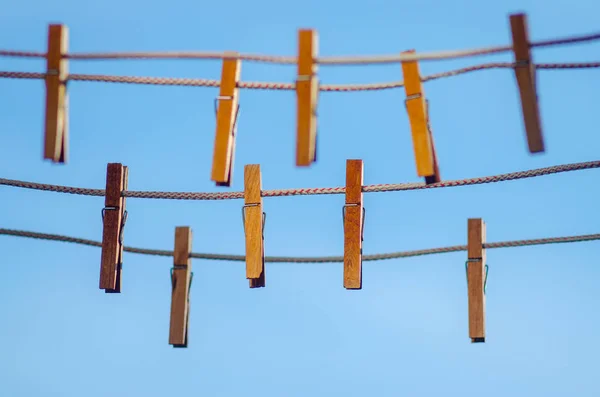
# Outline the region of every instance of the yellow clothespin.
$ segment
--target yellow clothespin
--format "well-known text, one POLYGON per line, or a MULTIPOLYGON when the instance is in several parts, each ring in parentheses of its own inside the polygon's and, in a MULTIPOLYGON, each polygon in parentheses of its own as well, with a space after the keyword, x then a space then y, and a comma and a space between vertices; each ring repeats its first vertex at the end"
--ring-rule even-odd
POLYGON ((213 160, 211 179, 216 182, 216 186, 230 186, 231 182, 235 152, 235 139, 239 110, 238 85, 241 73, 241 61, 237 59, 238 53, 234 52, 227 52, 223 61, 220 90, 220 94, 215 101, 216 117, 216 131, 213 160))
POLYGON ((188 344, 189 308, 189 301, 190 289, 193 277, 191 260, 192 246, 192 231, 190 227, 176 227, 175 232, 174 257, 174 266, 171 271, 172 293, 170 320, 169 343, 175 347, 186 348, 188 344))
POLYGON ((296 83, 297 103, 297 139, 296 166, 309 166, 312 162, 316 161, 317 131, 317 106, 319 90, 319 84, 317 74, 318 67, 316 60, 318 52, 318 36, 316 31, 311 29, 304 29, 299 30, 298 63, 298 74, 296 83))
POLYGON ((68 158, 68 100, 66 86, 68 74, 68 64, 67 60, 64 56, 68 50, 68 28, 64 25, 58 25, 54 24, 49 26, 48 33, 47 66, 47 72, 45 80, 46 86, 45 129, 44 159, 49 159, 54 162, 62 163, 66 163, 68 158))
POLYGON ((246 277, 249 281, 250 288, 265 287, 264 241, 264 227, 266 215, 263 211, 263 207, 261 193, 261 178, 260 165, 254 164, 252 165, 246 165, 244 169, 244 190, 245 204, 242 209, 242 214, 245 233, 246 247, 246 277))
POLYGON ((514 14, 510 16, 514 56, 515 54, 515 73, 520 95, 522 110, 530 153, 545 152, 541 121, 536 88, 536 73, 535 66, 532 59, 528 34, 527 23, 527 16, 524 14, 514 14))
MULTIPOLYGON (((420 177, 425 177, 425 182, 428 184, 440 182, 440 177, 436 154, 434 146, 434 142, 429 122, 428 102, 425 97, 420 75, 418 61, 403 61, 402 66, 406 96, 405 102, 411 129, 417 172, 420 177)), ((402 52, 404 54, 414 54, 414 50, 402 52)))
POLYGON ((362 289, 362 245, 364 233, 364 224, 365 210, 363 204, 363 195, 362 191, 363 181, 363 160, 347 160, 346 167, 346 180, 345 203, 343 210, 344 232, 344 287, 347 289, 362 289))
POLYGON ((469 335, 473 343, 485 342, 485 291, 487 279, 487 275, 486 254, 484 246, 486 239, 486 231, 485 224, 481 218, 468 219, 468 248, 467 273, 468 297, 469 335))

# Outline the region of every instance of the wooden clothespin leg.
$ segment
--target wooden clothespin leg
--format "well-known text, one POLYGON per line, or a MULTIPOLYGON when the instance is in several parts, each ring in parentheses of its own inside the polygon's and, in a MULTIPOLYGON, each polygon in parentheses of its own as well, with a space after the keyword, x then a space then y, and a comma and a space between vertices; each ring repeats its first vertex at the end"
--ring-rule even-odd
POLYGON ((530 153, 537 153, 545 151, 540 112, 538 104, 536 85, 536 72, 531 53, 527 25, 527 18, 525 14, 512 14, 510 18, 513 45, 513 49, 515 57, 515 74, 520 94, 522 113, 524 120, 527 137, 528 145, 530 153))
POLYGON ((242 210, 243 221, 245 233, 246 247, 246 277, 249 281, 250 288, 265 287, 264 243, 264 224, 266 215, 263 211, 261 192, 261 178, 260 165, 246 165, 244 169, 244 192, 245 204, 242 210))
POLYGON ((100 283, 100 289, 104 289, 106 293, 121 293, 121 279, 123 247, 123 234, 125 223, 127 218, 126 201, 122 195, 122 191, 127 190, 128 178, 128 168, 118 163, 110 163, 107 167, 107 175, 105 197, 105 206, 102 211, 103 223, 103 230, 101 260, 100 283))
MULTIPOLYGON (((417 173, 420 177, 424 177, 427 184, 440 182, 440 176, 434 142, 430 126, 428 104, 426 100, 420 75, 418 61, 403 61, 402 66, 406 96, 405 102, 410 124, 416 163, 417 173)), ((405 54, 414 54, 414 50, 402 52, 405 54)))
POLYGON ((235 57, 239 55, 235 52, 225 53, 225 57, 229 56, 232 58, 224 58, 223 61, 220 93, 215 102, 216 114, 216 131, 213 161, 211 179, 216 182, 216 186, 230 186, 235 152, 235 140, 237 121, 239 110, 238 85, 241 72, 241 61, 235 57))
POLYGON ((47 62, 46 87, 45 128, 44 159, 49 159, 54 162, 61 163, 66 163, 68 158, 68 100, 66 86, 68 74, 68 64, 67 59, 63 57, 68 51, 68 28, 63 25, 50 25, 48 32, 47 62))
POLYGON ((169 343, 175 347, 187 347, 188 343, 189 307, 189 301, 190 289, 193 276, 191 260, 192 244, 192 231, 190 227, 176 227, 175 232, 174 257, 174 265, 171 271, 172 293, 170 321, 169 343))
POLYGON ((344 234, 344 287, 347 289, 362 289, 362 245, 364 233, 364 224, 365 210, 363 204, 363 195, 362 191, 363 181, 363 160, 347 160, 346 167, 346 181, 345 204, 343 208, 344 234))
POLYGON ((467 272, 468 298, 469 335, 473 343, 481 342, 485 342, 485 290, 487 279, 487 274, 486 255, 484 246, 486 237, 485 224, 481 218, 468 219, 468 249, 467 272))
POLYGON ((319 88, 316 59, 318 52, 318 36, 316 31, 311 29, 303 29, 299 31, 298 62, 298 74, 296 83, 297 105, 297 138, 296 161, 296 166, 308 166, 316 160, 317 132, 317 107, 319 88))

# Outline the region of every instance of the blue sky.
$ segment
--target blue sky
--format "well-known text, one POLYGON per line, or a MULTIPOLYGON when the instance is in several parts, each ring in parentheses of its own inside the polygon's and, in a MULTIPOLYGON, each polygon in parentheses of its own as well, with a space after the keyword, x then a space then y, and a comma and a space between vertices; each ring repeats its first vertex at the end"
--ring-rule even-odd
MULTIPOLYGON (((0 396, 156 396, 192 394, 211 396, 481 396, 596 396, 600 391, 597 370, 600 291, 597 287, 599 242, 488 250, 487 343, 472 345, 468 338, 465 252, 364 264, 362 291, 343 290, 341 264, 269 264, 265 289, 249 290, 242 263, 193 261, 189 349, 172 349, 168 344, 171 259, 125 254, 123 293, 108 295, 98 289, 100 249, 0 235, 2 286, 0 297, 0 396)), ((462 49, 510 43, 509 12, 527 11, 532 40, 598 31, 598 4, 592 0, 506 1, 308 1, 156 2, 108 0, 101 2, 31 0, 6 4, 0 17, 0 48, 45 51, 47 23, 60 22, 69 25, 71 51, 230 50, 254 53, 294 55, 298 27, 317 28, 322 56, 390 54, 413 48, 419 51, 462 49)), ((43 81, 0 80, 0 136, 3 140, 0 177, 103 189, 107 162, 120 162, 128 166, 130 190, 224 191, 209 182, 214 132, 214 88, 162 87, 70 82, 70 162, 65 167, 42 161, 43 81)), ((596 135, 599 70, 540 71, 537 77, 547 152, 533 157, 527 152, 514 75, 510 70, 489 70, 426 83, 442 178, 459 179, 599 159, 600 138, 596 135)), ((242 90, 233 191, 243 189, 243 165, 261 163, 264 189, 344 185, 346 158, 364 159, 365 184, 417 182, 403 89, 358 93, 322 93, 319 105, 319 160, 310 169, 294 167, 295 101, 294 92, 242 90)), ((365 254, 465 244, 468 217, 484 217, 489 242, 598 232, 596 169, 499 184, 421 191, 366 194, 365 254)), ((129 199, 126 245, 172 250, 175 226, 190 225, 194 233, 194 252, 244 253, 240 201, 177 201, 129 199)), ((266 198, 266 255, 313 256, 343 253, 342 195, 266 198)), ((0 227, 101 239, 103 199, 1 187, 0 227)), ((70 62, 71 73, 220 78, 219 61, 154 61, 70 62)), ((402 80, 400 65, 320 68, 321 82, 331 84, 402 80)), ((536 62, 598 61, 599 43, 535 50, 536 62)), ((242 81, 293 81, 296 69, 292 66, 243 63, 242 81)), ((510 53, 492 57, 421 63, 423 75, 490 61, 511 61, 510 53)), ((44 61, 1 58, 0 70, 43 71, 44 61)))

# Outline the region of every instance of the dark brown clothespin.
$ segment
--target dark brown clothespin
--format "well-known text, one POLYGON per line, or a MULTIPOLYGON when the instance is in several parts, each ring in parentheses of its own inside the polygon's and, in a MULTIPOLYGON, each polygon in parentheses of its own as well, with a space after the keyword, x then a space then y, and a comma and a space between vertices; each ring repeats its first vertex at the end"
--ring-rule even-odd
POLYGON ((175 230, 175 239, 173 259, 174 265, 171 271, 172 295, 170 321, 169 344, 177 348, 186 348, 188 344, 189 310, 189 298, 191 285, 193 277, 191 260, 192 246, 192 231, 190 227, 177 227, 175 230))
POLYGON ((122 194, 123 191, 127 190, 128 176, 128 168, 119 163, 110 163, 107 167, 107 175, 105 195, 105 206, 102 211, 103 223, 103 230, 101 260, 100 283, 100 289, 104 289, 106 293, 121 293, 121 279, 123 247, 123 232, 128 213, 125 209, 126 201, 122 194))
POLYGON ((264 239, 264 227, 266 215, 263 211, 263 207, 261 193, 261 178, 260 165, 254 164, 244 166, 244 193, 245 203, 242 209, 242 215, 245 233, 246 249, 246 277, 249 281, 250 288, 254 288, 265 287, 264 239))
POLYGON ((468 219, 468 252, 467 269, 468 301, 469 331, 469 335, 473 343, 485 342, 485 292, 487 280, 487 275, 486 254, 484 246, 486 239, 486 235, 485 224, 481 218, 468 219))
POLYGON ((347 289, 362 289, 362 245, 364 233, 364 226, 365 210, 363 204, 363 195, 362 191, 363 181, 363 160, 347 160, 346 167, 346 180, 345 203, 343 210, 344 234, 344 287, 347 289))

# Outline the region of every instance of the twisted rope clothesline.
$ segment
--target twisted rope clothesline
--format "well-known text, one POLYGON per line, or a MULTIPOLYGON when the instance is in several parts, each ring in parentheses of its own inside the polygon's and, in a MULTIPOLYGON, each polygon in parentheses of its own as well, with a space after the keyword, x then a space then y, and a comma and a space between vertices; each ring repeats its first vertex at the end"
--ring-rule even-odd
MULTIPOLYGON (((210 59, 214 60, 231 59, 238 59, 248 61, 282 64, 297 64, 297 56, 274 56, 250 54, 240 54, 234 57, 230 53, 218 52, 174 51, 172 52, 155 52, 93 53, 74 53, 64 54, 65 58, 76 60, 138 59, 210 59)), ((318 57, 314 60, 320 65, 356 65, 394 63, 405 61, 455 59, 459 58, 494 54, 512 51, 512 45, 506 45, 476 49, 427 52, 422 53, 364 56, 340 56, 318 57)), ((586 42, 600 39, 600 33, 589 34, 529 43, 531 47, 541 47, 586 42)), ((6 50, 0 50, 0 56, 36 58, 45 58, 47 53, 6 50)))
MULTIPOLYGON (((456 180, 450 180, 427 185, 423 183, 380 184, 363 186, 362 191, 366 193, 440 188, 483 184, 536 177, 540 176, 587 169, 600 168, 600 160, 560 165, 530 170, 490 176, 456 180)), ((122 191, 122 197, 135 198, 160 199, 191 200, 211 200, 244 199, 244 192, 168 192, 146 191, 128 191, 122 191)), ((54 185, 0 178, 0 185, 30 189, 89 196, 105 196, 105 190, 54 185)), ((266 190, 261 191, 261 197, 274 197, 308 195, 345 194, 345 187, 326 187, 324 188, 301 188, 266 190)))
MULTIPOLYGON (((550 244, 582 242, 587 241, 600 240, 600 234, 581 235, 521 240, 488 243, 484 244, 484 248, 489 249, 528 246, 550 244)), ((463 251, 468 250, 466 245, 454 246, 417 250, 367 255, 363 255, 363 261, 373 261, 420 256, 463 251)), ((102 243, 97 241, 60 235, 0 228, 0 235, 5 235, 54 241, 65 242, 97 247, 101 247, 102 243)), ((265 256, 265 261, 275 263, 330 263, 343 262, 343 256, 307 257, 295 257, 265 256)), ((245 255, 198 253, 192 253, 189 257, 200 259, 230 261, 245 261, 245 255)), ((139 248, 124 246, 124 251, 139 254, 159 256, 173 256, 173 251, 139 248)))
MULTIPOLYGON (((220 81, 211 79, 156 77, 117 76, 80 74, 72 74, 67 77, 67 81, 80 81, 137 84, 172 86, 187 86, 220 87, 220 81)), ((390 89, 403 87, 403 81, 362 84, 332 85, 320 85, 319 90, 325 92, 347 92, 366 91, 390 89)), ((455 76, 471 72, 489 69, 514 68, 516 63, 502 62, 476 65, 449 71, 423 76, 421 80, 425 82, 447 77, 455 76)), ((265 82, 238 82, 237 87, 245 89, 284 90, 295 90, 295 83, 265 82)), ((545 70, 600 68, 600 62, 583 62, 579 63, 546 63, 534 65, 536 69, 545 70)), ((46 79, 46 73, 0 71, 0 78, 31 79, 46 79)))

